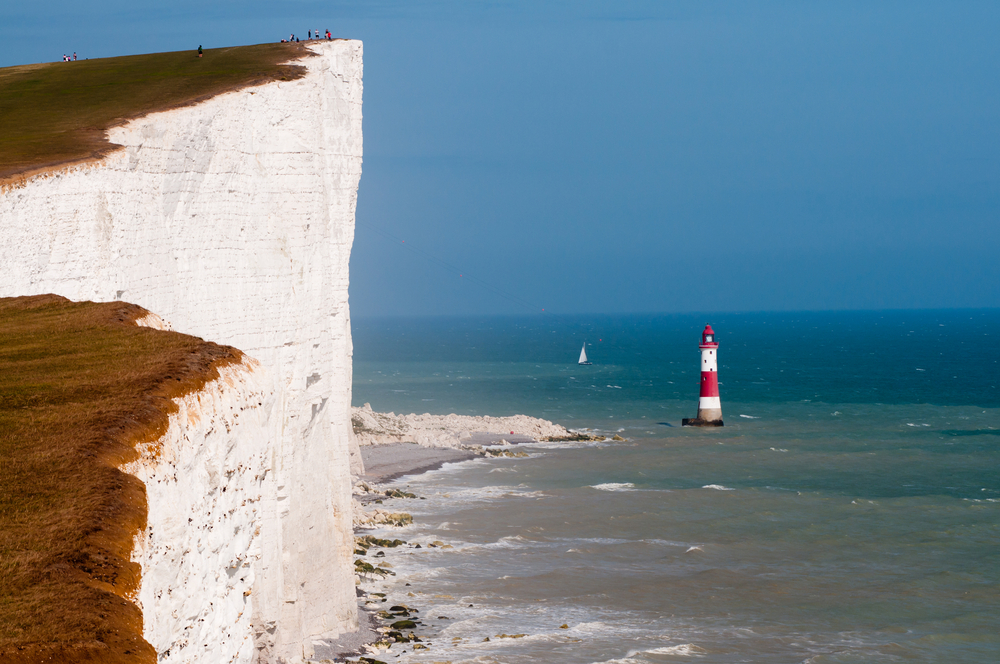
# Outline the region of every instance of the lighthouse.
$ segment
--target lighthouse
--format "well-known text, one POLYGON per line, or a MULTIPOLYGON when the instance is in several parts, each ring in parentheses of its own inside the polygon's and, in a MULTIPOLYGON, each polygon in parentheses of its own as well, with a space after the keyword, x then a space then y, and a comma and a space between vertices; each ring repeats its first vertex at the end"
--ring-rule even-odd
POLYGON ((681 421, 683 426, 723 426, 721 404, 718 387, 717 362, 717 353, 718 345, 714 331, 710 325, 706 325, 699 348, 701 352, 701 372, 699 406, 696 419, 685 418, 681 421))

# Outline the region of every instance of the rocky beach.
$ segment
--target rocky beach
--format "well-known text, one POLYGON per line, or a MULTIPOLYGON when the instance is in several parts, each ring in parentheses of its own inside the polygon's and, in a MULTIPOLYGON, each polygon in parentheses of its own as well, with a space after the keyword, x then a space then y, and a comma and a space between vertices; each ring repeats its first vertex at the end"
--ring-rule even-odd
MULTIPOLYGON (((439 469, 446 464, 485 458, 523 459, 530 456, 528 452, 511 448, 529 443, 603 440, 604 436, 571 430, 543 419, 520 415, 507 417, 378 413, 366 404, 352 410, 352 420, 365 472, 354 477, 355 570, 358 576, 358 594, 362 628, 360 633, 322 647, 322 654, 332 658, 356 657, 365 664, 377 664, 384 657, 427 650, 434 645, 420 632, 424 626, 434 627, 449 620, 447 616, 421 616, 421 603, 425 612, 429 608, 419 588, 403 592, 407 600, 391 601, 381 583, 397 574, 386 560, 386 553, 435 549, 443 551, 455 548, 442 540, 422 537, 408 541, 395 536, 395 532, 414 524, 406 504, 426 498, 399 486, 400 479, 439 469)), ((501 635, 510 638, 519 638, 525 635, 501 635)), ((398 586, 402 579, 394 578, 393 583, 398 586)), ((405 580, 403 588, 413 588, 405 580)))

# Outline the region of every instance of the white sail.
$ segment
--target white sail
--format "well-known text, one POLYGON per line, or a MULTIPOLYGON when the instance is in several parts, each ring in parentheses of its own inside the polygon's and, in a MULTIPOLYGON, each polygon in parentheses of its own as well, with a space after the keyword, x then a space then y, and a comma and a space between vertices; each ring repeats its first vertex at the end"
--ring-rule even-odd
POLYGON ((585 349, 586 343, 584 342, 581 352, 578 364, 584 364, 588 363, 588 361, 585 349))

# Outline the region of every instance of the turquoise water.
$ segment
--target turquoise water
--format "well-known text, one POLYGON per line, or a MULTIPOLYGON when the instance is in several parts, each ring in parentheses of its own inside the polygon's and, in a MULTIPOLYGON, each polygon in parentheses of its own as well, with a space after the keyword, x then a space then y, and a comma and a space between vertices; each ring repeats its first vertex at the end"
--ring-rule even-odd
POLYGON ((446 542, 453 548, 398 549, 386 556, 400 576, 384 584, 391 598, 421 608, 431 649, 401 656, 415 661, 582 662, 997 662, 1000 657, 1000 401, 996 385, 1000 355, 1000 311, 777 314, 557 319, 448 319, 355 321, 355 401, 385 411, 503 415, 524 412, 574 427, 621 433, 624 443, 527 445, 531 458, 477 460, 399 482, 427 500, 390 502, 417 518, 403 539, 446 542), (697 401, 699 332, 707 321, 719 333, 720 388, 727 427, 711 430, 680 428, 680 418, 693 416, 697 401), (585 337, 593 367, 573 364, 585 337))

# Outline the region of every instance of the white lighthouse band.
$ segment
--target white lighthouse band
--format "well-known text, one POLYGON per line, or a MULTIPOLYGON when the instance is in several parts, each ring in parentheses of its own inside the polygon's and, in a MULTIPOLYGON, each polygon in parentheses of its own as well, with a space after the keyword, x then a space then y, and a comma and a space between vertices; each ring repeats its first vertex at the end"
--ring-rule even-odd
POLYGON ((721 401, 719 396, 703 396, 699 398, 699 404, 698 408, 699 412, 704 411, 718 411, 718 415, 721 419, 721 401))
POLYGON ((704 372, 708 371, 717 372, 717 362, 716 349, 712 348, 701 348, 701 354, 702 362, 701 371, 704 372))

